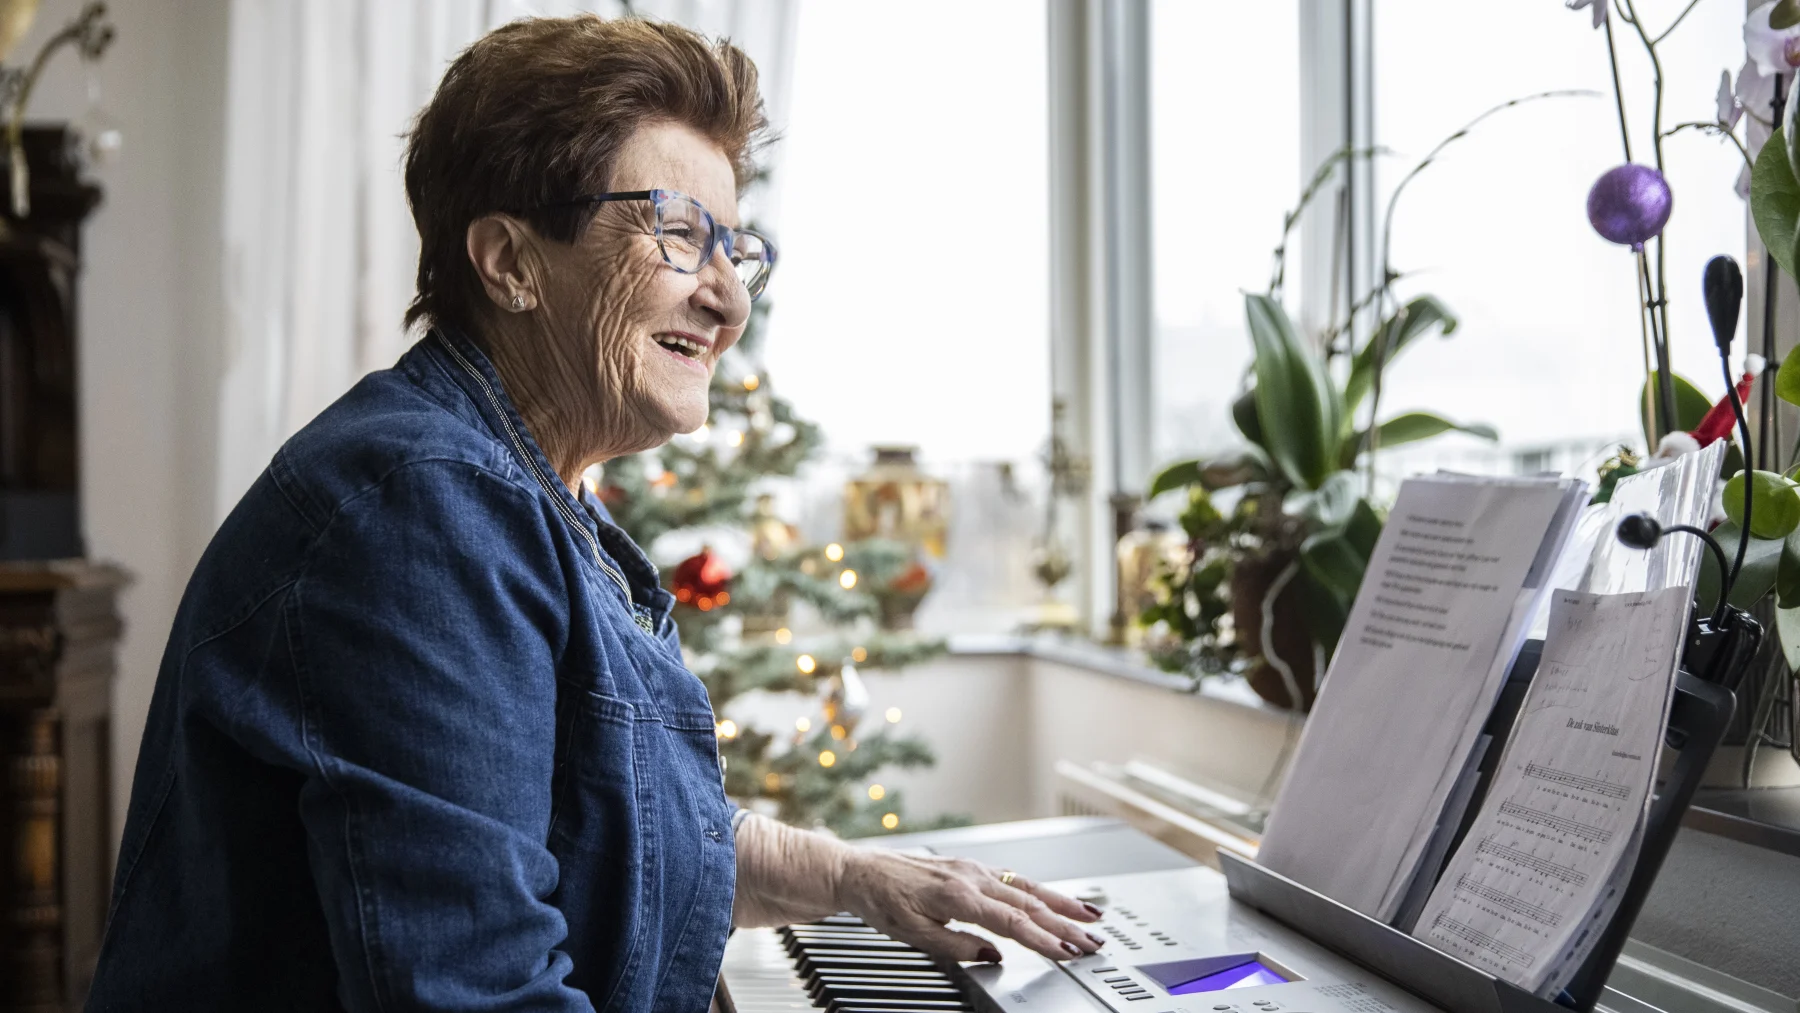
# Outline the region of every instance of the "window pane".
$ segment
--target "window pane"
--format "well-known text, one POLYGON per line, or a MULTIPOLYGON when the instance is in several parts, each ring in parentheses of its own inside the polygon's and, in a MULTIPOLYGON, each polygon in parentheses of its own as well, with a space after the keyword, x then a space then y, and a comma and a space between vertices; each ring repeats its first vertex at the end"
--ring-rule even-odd
MULTIPOLYGON (((1592 29, 1588 11, 1570 12, 1557 3, 1447 4, 1437 0, 1375 0, 1376 139, 1398 154, 1378 163, 1378 201, 1438 140, 1497 103, 1548 89, 1590 89, 1593 97, 1551 99, 1500 112, 1453 145, 1405 191, 1393 224, 1393 268, 1408 273, 1400 294, 1436 293, 1460 316, 1463 325, 1449 341, 1416 346, 1390 371, 1382 415, 1421 408, 1497 426, 1502 436, 1497 448, 1463 437, 1446 438, 1384 461, 1388 476, 1438 464, 1493 472, 1545 466, 1589 471, 1623 438, 1641 447, 1636 407, 1644 373, 1633 256, 1595 234, 1586 220, 1585 198, 1596 177, 1624 161, 1603 30, 1592 29)), ((1724 389, 1699 294, 1702 265, 1719 252, 1744 260, 1746 211, 1733 189, 1743 161, 1730 143, 1689 130, 1664 141, 1667 176, 1676 198, 1666 233, 1673 368, 1716 398, 1724 389)), ((1701 4, 1658 49, 1666 78, 1663 129, 1685 121, 1713 121, 1720 70, 1742 65, 1742 4, 1701 4)), ((1651 164, 1651 70, 1634 30, 1614 24, 1636 162, 1651 164)), ((1686 1, 1637 0, 1652 34, 1666 27, 1686 1)))
MULTIPOLYGON (((1152 179, 1155 264, 1155 461, 1162 463, 1181 455, 1220 450, 1239 441, 1228 412, 1250 354, 1243 321, 1243 291, 1266 291, 1283 218, 1301 189, 1297 0, 1260 0, 1254 3, 1196 3, 1191 0, 1154 0, 1151 24, 1152 179)), ((1289 257, 1291 292, 1295 260, 1289 257)))
POLYGON ((767 293, 772 303, 767 358, 773 379, 801 413, 821 424, 835 451, 860 455, 871 443, 917 444, 926 460, 1023 459, 1036 455, 1047 438, 1049 407, 1047 199, 1046 17, 1041 3, 930 3, 894 5, 809 1, 801 3, 790 122, 780 143, 780 264, 767 293))

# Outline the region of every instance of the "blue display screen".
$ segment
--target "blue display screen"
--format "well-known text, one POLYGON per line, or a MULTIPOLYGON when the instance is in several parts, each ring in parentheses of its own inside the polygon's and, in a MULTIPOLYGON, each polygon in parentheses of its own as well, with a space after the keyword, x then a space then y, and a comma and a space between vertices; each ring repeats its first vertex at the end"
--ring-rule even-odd
POLYGON ((1184 995, 1283 983, 1289 981, 1287 977, 1256 960, 1252 959, 1241 964, 1184 982, 1166 986, 1171 995, 1184 995))

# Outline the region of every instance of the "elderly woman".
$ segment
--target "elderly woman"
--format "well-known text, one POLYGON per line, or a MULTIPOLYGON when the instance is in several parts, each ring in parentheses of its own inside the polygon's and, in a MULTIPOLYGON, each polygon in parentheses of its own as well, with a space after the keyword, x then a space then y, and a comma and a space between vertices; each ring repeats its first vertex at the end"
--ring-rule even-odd
POLYGON ((456 60, 410 134, 405 183, 422 244, 412 319, 429 331, 393 368, 367 377, 286 444, 223 525, 192 577, 170 637, 147 726, 117 866, 111 919, 89 1010, 706 1010, 729 929, 854 911, 896 937, 953 960, 998 960, 987 939, 946 927, 955 919, 1005 934, 1052 958, 1093 952, 1100 941, 1075 924, 1098 910, 982 865, 856 848, 734 809, 722 791, 712 712, 701 683, 683 667, 670 605, 651 565, 577 479, 589 465, 652 448, 706 421, 711 371, 741 333, 776 260, 770 242, 739 226, 736 204, 763 121, 754 68, 741 52, 667 24, 586 18, 517 21, 481 39, 456 60))

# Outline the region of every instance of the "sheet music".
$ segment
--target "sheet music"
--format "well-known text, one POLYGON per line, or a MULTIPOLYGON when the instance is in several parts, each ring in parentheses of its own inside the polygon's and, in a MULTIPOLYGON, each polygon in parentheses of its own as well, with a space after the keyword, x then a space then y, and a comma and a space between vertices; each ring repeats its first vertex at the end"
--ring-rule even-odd
POLYGON ((1414 935, 1474 965, 1541 995, 1558 991, 1596 939, 1595 920, 1615 903, 1621 867, 1630 868, 1648 805, 1690 602, 1686 585, 1613 595, 1559 590, 1553 596, 1549 631, 1540 665, 1479 814, 1423 910, 1414 935))
POLYGON ((1372 558, 1258 853, 1261 863, 1366 914, 1389 921, 1397 910, 1532 615, 1541 589, 1526 587, 1534 570, 1543 584, 1570 524, 1556 525, 1586 493, 1579 482, 1434 476, 1404 482, 1372 558))

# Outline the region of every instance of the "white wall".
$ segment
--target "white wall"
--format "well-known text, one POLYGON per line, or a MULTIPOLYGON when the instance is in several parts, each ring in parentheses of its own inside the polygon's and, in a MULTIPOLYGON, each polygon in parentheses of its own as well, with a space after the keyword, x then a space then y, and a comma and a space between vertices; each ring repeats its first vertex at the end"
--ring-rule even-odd
MULTIPOLYGON (((106 192, 84 235, 86 268, 80 284, 81 432, 85 532, 91 557, 122 564, 136 579, 121 601, 126 627, 114 700, 113 739, 115 838, 120 827, 158 662, 183 584, 215 526, 203 490, 210 490, 222 270, 218 250, 228 0, 113 0, 109 5, 118 38, 98 68, 104 109, 122 125, 126 143, 120 158, 94 173, 106 192)), ((74 52, 64 52, 45 73, 29 112, 32 120, 67 120, 80 114, 87 104, 86 76, 74 52)), ((81 0, 44 0, 33 29, 11 62, 27 58, 81 9, 81 0)))
MULTIPOLYGON (((937 765, 925 770, 881 772, 875 780, 905 793, 906 820, 916 823, 941 815, 958 815, 983 823, 1059 815, 1055 763, 1065 760, 1080 765, 1145 761, 1180 776, 1253 798, 1282 761, 1288 718, 1280 711, 1206 695, 1188 693, 1065 660, 1022 653, 960 653, 898 672, 863 674, 872 699, 862 731, 882 727, 886 708, 900 707, 903 718, 895 733, 920 735, 936 754, 937 765)), ((749 693, 733 701, 726 713, 746 726, 781 732, 803 713, 819 721, 816 700, 749 693)))

